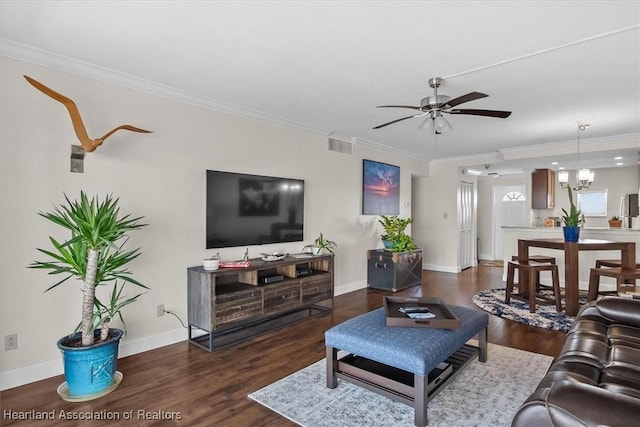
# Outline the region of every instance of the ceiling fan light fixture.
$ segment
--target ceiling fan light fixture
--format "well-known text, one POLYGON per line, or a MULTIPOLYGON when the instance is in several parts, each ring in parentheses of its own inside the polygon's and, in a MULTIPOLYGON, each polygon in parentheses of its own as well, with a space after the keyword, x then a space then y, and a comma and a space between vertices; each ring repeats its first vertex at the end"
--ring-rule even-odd
POLYGON ((438 113, 434 119, 434 124, 437 131, 443 132, 451 130, 451 126, 445 118, 439 113, 438 113))
POLYGON ((433 120, 429 115, 418 127, 419 130, 427 133, 428 134, 432 134, 434 131, 434 127, 433 120))

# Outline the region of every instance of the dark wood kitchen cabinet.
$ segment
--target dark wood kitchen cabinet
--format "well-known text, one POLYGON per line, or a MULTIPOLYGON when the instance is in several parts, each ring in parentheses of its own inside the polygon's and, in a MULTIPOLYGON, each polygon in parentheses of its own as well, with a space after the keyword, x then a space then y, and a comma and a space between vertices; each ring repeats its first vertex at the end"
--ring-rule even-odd
POLYGON ((532 174, 532 209, 553 209, 555 206, 555 171, 548 169, 536 169, 532 174))

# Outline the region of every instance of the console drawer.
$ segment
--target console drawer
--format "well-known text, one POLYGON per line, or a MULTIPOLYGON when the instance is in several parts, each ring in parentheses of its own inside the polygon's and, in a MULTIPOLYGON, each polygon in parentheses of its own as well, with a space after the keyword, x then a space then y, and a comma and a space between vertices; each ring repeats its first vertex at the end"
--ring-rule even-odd
POLYGON ((293 283, 271 285, 263 287, 264 297, 264 314, 272 313, 296 307, 300 305, 300 283, 296 281, 293 283))
POLYGON ((252 290, 229 293, 216 296, 215 305, 215 313, 216 325, 222 325, 252 317, 258 316, 262 314, 262 293, 260 289, 254 289, 252 290))
POLYGON ((304 279, 301 282, 302 303, 306 303, 333 298, 333 292, 330 274, 317 277, 304 279))

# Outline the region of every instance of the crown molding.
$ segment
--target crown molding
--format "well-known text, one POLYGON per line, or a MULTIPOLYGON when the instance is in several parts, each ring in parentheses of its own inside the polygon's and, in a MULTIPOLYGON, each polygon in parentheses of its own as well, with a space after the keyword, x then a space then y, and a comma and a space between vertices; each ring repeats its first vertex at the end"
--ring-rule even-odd
MULTIPOLYGON (((475 155, 444 158, 431 160, 430 164, 445 164, 449 163, 462 166, 485 163, 499 163, 510 160, 528 159, 539 157, 546 157, 556 155, 576 154, 576 140, 545 144, 541 144, 501 149, 493 153, 486 153, 475 155)), ((593 152, 606 151, 618 149, 631 149, 640 147, 640 134, 626 134, 599 138, 583 139, 580 140, 580 151, 584 153, 589 152, 593 152)))
MULTIPOLYGON (((505 160, 512 160, 539 157, 545 157, 553 155, 575 154, 577 141, 575 139, 571 141, 565 141, 547 144, 541 144, 503 149, 498 150, 503 155, 505 160)), ((618 149, 640 148, 640 134, 626 134, 598 138, 580 139, 580 152, 593 152, 606 151, 618 149)))
POLYGON ((425 161, 425 158, 412 153, 390 147, 386 145, 373 141, 365 139, 358 137, 352 137, 351 139, 353 143, 363 146, 392 154, 414 159, 421 161, 425 161))
POLYGON ((332 130, 320 128, 304 123, 291 120, 243 107, 165 85, 135 76, 75 59, 4 38, 0 38, 0 56, 2 56, 56 70, 141 92, 192 105, 233 115, 261 121, 280 126, 299 129, 316 134, 327 135, 331 134, 332 130))

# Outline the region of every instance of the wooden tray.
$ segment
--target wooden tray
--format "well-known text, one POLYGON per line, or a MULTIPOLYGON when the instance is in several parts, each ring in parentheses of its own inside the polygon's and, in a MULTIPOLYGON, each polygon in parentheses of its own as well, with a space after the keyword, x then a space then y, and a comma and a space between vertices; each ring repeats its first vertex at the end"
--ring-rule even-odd
POLYGON ((460 320, 455 316, 441 298, 392 297, 385 296, 383 301, 386 315, 386 326, 413 327, 437 328, 448 329, 460 329, 460 320), (402 307, 424 307, 428 308, 430 312, 437 316, 429 319, 413 319, 398 310, 402 307))

